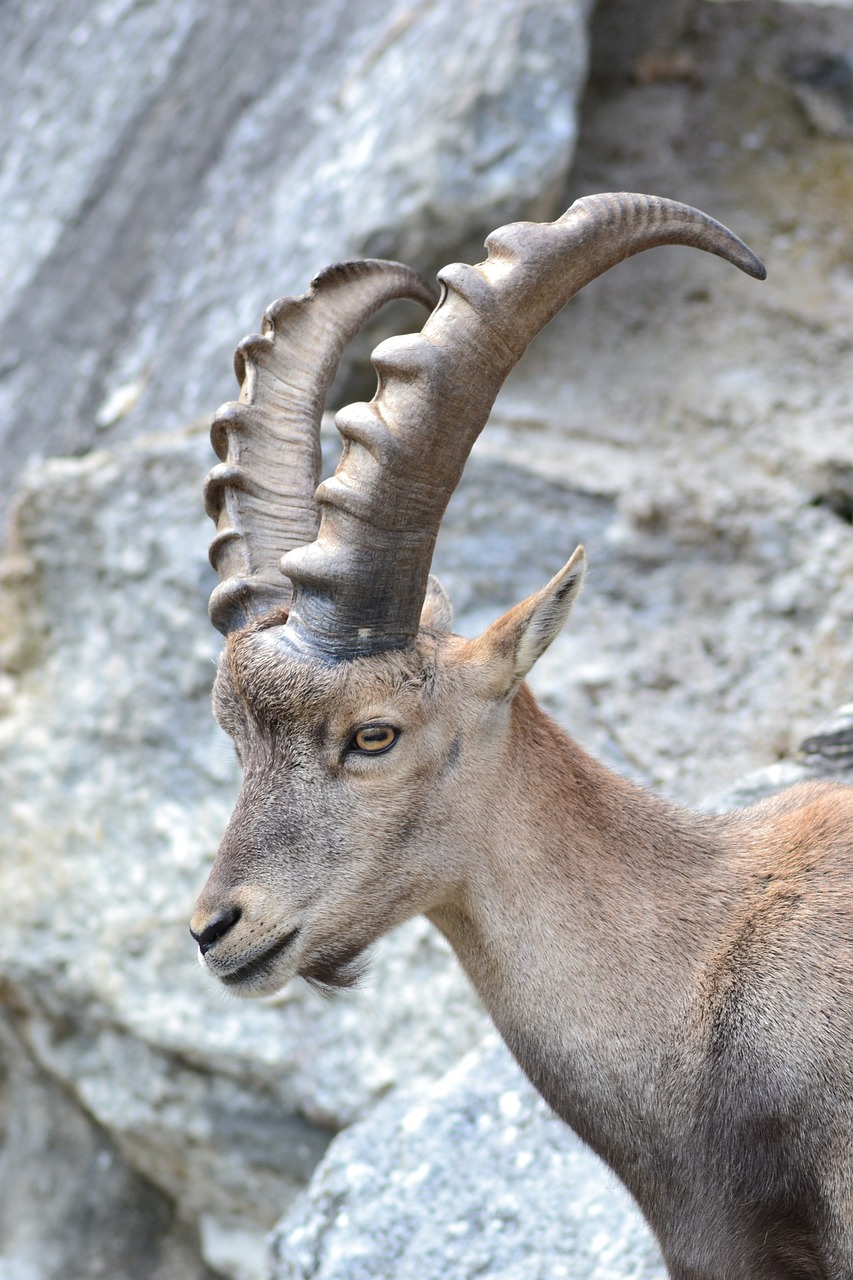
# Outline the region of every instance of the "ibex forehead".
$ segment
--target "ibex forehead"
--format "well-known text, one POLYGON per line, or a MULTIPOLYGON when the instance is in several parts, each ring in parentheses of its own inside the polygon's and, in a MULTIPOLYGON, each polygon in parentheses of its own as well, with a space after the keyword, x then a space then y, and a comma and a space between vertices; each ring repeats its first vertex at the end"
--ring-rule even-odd
POLYGON ((282 640, 282 627, 251 628, 231 636, 221 658, 214 694, 214 707, 218 718, 228 730, 235 701, 250 709, 254 720, 270 723, 290 723, 318 717, 334 718, 351 714, 377 714, 383 703, 391 703, 410 710, 430 704, 440 684, 438 653, 441 641, 429 633, 422 635, 412 649, 357 658, 349 662, 327 663, 313 655, 299 654, 282 640))

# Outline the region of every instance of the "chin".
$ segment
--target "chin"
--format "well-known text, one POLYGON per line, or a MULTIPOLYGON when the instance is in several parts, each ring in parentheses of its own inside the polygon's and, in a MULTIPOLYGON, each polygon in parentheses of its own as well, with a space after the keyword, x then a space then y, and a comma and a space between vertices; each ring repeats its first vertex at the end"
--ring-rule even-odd
POLYGON ((367 943, 360 942, 355 944, 332 947, 319 951, 307 962, 300 967, 299 973, 311 987, 325 995, 332 995, 339 991, 353 988, 357 986, 369 968, 369 958, 365 951, 367 943))
POLYGON ((240 999, 257 1000, 279 996, 297 974, 289 968, 285 970, 273 971, 248 977, 233 975, 217 978, 228 993, 240 999))

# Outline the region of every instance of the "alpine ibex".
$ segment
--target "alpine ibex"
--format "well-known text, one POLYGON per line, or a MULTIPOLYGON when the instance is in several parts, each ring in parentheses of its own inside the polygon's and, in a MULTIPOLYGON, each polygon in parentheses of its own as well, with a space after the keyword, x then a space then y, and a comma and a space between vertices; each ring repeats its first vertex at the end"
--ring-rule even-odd
POLYGON ((450 603, 428 572, 440 519, 503 380, 538 331, 581 287, 620 260, 652 246, 678 242, 711 251, 759 279, 765 270, 747 247, 719 223, 684 205, 648 196, 613 194, 583 198, 554 224, 511 224, 490 236, 486 263, 444 269, 439 300, 420 333, 383 342, 373 356, 379 379, 375 399, 338 414, 344 449, 335 476, 318 487, 319 425, 324 399, 344 347, 364 319, 393 296, 434 304, 432 287, 399 265, 370 261, 329 268, 302 298, 282 300, 266 313, 264 333, 243 341, 235 359, 242 395, 214 418, 213 443, 222 461, 209 476, 206 501, 218 528, 210 556, 222 579, 211 600, 211 619, 227 636, 213 694, 216 716, 234 742, 246 776, 192 926, 206 969, 239 996, 274 994, 296 974, 331 989, 353 983, 363 949, 394 925, 423 912, 448 939, 513 1053, 550 1105, 620 1175, 652 1225, 674 1280, 851 1280, 853 1269, 853 791, 838 785, 805 784, 744 812, 712 817, 686 812, 608 772, 538 709, 523 679, 564 623, 581 588, 585 555, 580 547, 554 579, 471 641, 450 633, 450 603))

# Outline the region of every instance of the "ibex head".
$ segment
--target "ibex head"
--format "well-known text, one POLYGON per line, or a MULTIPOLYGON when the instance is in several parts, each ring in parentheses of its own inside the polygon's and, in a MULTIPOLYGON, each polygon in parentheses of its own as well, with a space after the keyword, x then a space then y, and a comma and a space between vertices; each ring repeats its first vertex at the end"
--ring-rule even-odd
MULTIPOLYGON (((580 547, 553 580, 472 641, 450 634, 451 606, 429 571, 439 523, 502 382, 536 334, 580 288, 622 259, 654 245, 687 244, 718 254, 759 279, 765 272, 753 254, 723 226, 690 207, 652 197, 613 193, 581 199, 556 223, 507 225, 488 238, 488 260, 476 267, 454 265, 440 273, 441 295, 420 333, 383 342, 373 354, 379 385, 372 403, 349 406, 336 419, 345 445, 335 476, 318 487, 319 417, 343 348, 366 317, 393 296, 434 304, 431 287, 396 263, 349 263, 321 274, 305 297, 280 301, 267 313, 265 333, 242 342, 236 360, 242 400, 218 411, 212 437, 222 463, 207 480, 208 509, 219 526, 210 555, 223 580, 211 600, 211 618, 227 637, 213 696, 216 716, 235 743, 244 772, 244 785, 192 924, 207 969, 240 996, 271 994, 297 974, 328 987, 352 982, 361 952, 387 929, 422 911, 441 923, 451 911, 465 913, 470 864, 486 847, 500 861, 507 823, 528 810, 527 783, 512 759, 540 733, 522 680, 563 624, 581 587, 585 558, 580 547)), ((548 789, 547 763, 530 785, 548 789)))

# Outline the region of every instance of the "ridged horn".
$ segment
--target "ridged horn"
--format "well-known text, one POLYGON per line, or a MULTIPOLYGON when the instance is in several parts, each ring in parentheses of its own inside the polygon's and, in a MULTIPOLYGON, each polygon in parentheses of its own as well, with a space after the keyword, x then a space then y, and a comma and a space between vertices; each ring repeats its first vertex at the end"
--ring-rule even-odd
POLYGON ((225 635, 255 619, 284 611, 290 604, 291 586, 278 567, 282 553, 316 539, 320 517, 314 494, 320 478, 320 426, 327 393, 338 370, 343 352, 366 321, 388 301, 407 298, 432 309, 439 295, 419 274, 400 264, 378 260, 364 260, 333 265, 316 276, 304 296, 278 299, 264 314, 261 333, 245 337, 235 352, 235 372, 241 387, 240 400, 223 405, 214 416, 211 431, 212 445, 221 462, 210 471, 205 484, 205 506, 217 528, 208 555, 221 580, 210 599, 211 622, 225 635))
POLYGON ((487 239, 488 259, 477 266, 452 265, 440 272, 442 298, 419 334, 387 340, 372 355, 380 382, 374 401, 342 409, 336 420, 345 445, 336 474, 316 491, 322 518, 316 541, 284 556, 281 568, 295 586, 286 635, 293 644, 337 660, 411 645, 417 632, 434 545, 441 518, 502 383, 538 331, 586 284, 626 257, 663 244, 689 245, 718 255, 759 280, 767 274, 757 257, 727 228, 696 209, 662 198, 624 192, 583 197, 553 224, 517 223, 498 229, 487 239))

